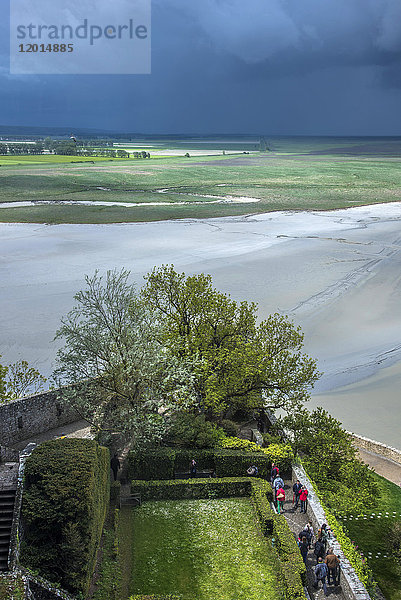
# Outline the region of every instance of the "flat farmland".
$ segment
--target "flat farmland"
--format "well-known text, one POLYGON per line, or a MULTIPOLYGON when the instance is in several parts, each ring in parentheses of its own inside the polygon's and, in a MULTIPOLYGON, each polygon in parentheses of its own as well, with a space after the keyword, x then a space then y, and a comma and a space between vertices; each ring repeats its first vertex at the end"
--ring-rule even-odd
POLYGON ((0 222, 75 223, 100 223, 133 222, 189 218, 204 218, 262 213, 284 210, 325 210, 401 200, 401 144, 397 140, 353 142, 340 139, 336 146, 333 141, 319 144, 315 141, 276 142, 277 150, 263 153, 211 156, 170 157, 160 156, 147 159, 117 159, 91 158, 42 156, 13 157, 19 164, 0 158, 0 222))

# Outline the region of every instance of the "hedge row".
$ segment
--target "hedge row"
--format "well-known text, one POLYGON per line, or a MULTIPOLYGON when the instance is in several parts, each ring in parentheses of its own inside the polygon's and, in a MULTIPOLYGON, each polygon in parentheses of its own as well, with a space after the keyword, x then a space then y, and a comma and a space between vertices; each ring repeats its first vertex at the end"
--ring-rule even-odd
POLYGON ((167 481, 163 480, 155 481, 133 480, 131 483, 131 489, 132 493, 141 493, 141 500, 156 500, 167 499, 171 500, 188 499, 216 498, 231 497, 241 497, 250 495, 251 491, 251 478, 228 478, 173 480, 167 481))
POLYGON ((21 564, 37 571, 51 581, 74 593, 87 593, 93 571, 109 499, 109 451, 91 440, 66 438, 43 443, 37 447, 27 460, 25 470, 25 487, 23 498, 22 512, 24 528, 24 538, 22 546, 21 564))
POLYGON ((171 595, 161 595, 163 596, 157 595, 137 595, 129 597, 129 600, 181 600, 181 596, 171 595))
POLYGON ((278 445, 273 443, 271 451, 267 448, 257 452, 244 451, 240 449, 227 449, 219 448, 208 450, 191 449, 191 450, 162 447, 155 449, 143 449, 130 452, 128 459, 128 479, 159 480, 173 479, 175 472, 189 473, 189 464, 192 458, 196 460, 198 471, 214 469, 218 477, 238 477, 245 476, 247 468, 251 465, 257 465, 260 478, 270 479, 271 463, 275 462, 279 464, 282 472, 291 471, 291 456, 286 454, 284 459, 284 450, 278 445))
POLYGON ((284 517, 276 514, 271 507, 269 499, 270 486, 265 482, 257 479, 251 481, 251 496, 262 531, 265 536, 273 534, 277 549, 280 557, 281 565, 281 573, 286 593, 287 600, 305 599, 304 588, 306 584, 306 569, 294 536, 290 530, 284 517))

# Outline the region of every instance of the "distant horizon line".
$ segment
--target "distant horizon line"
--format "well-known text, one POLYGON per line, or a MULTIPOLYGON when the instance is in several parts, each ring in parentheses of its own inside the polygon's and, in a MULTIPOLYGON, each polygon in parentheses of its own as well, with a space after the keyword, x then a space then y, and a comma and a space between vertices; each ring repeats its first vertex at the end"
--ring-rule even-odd
POLYGON ((49 134, 58 131, 58 135, 69 135, 72 133, 83 133, 97 135, 114 136, 118 135, 142 138, 216 138, 249 138, 253 139, 258 138, 372 138, 401 138, 401 134, 344 134, 316 134, 312 133, 304 134, 296 133, 292 134, 286 133, 255 133, 247 132, 243 133, 211 132, 206 133, 198 132, 150 132, 111 130, 98 128, 94 128, 42 125, 44 126, 20 125, 4 125, 0 124, 0 135, 15 134, 15 135, 28 134, 32 135, 49 134))

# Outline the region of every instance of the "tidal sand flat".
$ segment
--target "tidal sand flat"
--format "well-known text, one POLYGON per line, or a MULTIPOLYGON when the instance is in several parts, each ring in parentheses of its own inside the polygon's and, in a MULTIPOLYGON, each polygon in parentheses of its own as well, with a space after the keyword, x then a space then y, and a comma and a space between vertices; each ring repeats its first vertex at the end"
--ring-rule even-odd
POLYGON ((66 225, 0 224, 0 349, 5 363, 24 358, 49 375, 58 346, 52 341, 61 317, 73 306, 73 294, 84 286, 84 275, 117 267, 129 268, 140 286, 143 275, 155 265, 173 263, 177 269, 190 273, 208 272, 212 275, 216 287, 231 294, 233 298, 258 301, 260 318, 277 311, 288 315, 305 330, 305 351, 318 359, 319 368, 324 374, 316 387, 316 401, 342 420, 346 427, 356 432, 400 447, 401 409, 398 393, 401 376, 401 203, 391 203, 326 212, 283 212, 202 220, 187 220, 107 225, 66 225))

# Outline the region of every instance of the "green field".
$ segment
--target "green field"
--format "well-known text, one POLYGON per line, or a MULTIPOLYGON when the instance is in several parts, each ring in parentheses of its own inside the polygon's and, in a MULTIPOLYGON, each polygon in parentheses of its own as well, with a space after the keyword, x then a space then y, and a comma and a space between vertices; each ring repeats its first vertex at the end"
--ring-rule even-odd
POLYGON ((278 560, 268 540, 263 537, 256 524, 251 503, 247 497, 213 500, 149 501, 134 509, 127 507, 121 510, 119 528, 122 582, 121 600, 126 600, 130 594, 181 594, 184 600, 282 600, 278 575, 279 569, 278 560))
POLYGON ((160 156, 147 159, 120 159, 88 158, 52 156, 0 157, 0 202, 47 202, 36 206, 13 208, 0 208, 0 222, 97 223, 147 221, 182 218, 201 218, 252 214, 280 210, 324 210, 401 200, 401 140, 393 138, 368 140, 343 139, 281 138, 271 142, 274 152, 217 156, 166 157, 160 156), (106 206, 73 205, 77 202, 103 202, 106 206), (129 207, 115 206, 115 202, 139 204, 129 207))
POLYGON ((375 474, 375 478, 379 487, 380 500, 379 505, 375 512, 355 519, 355 515, 343 523, 350 537, 357 545, 367 558, 375 577, 387 600, 401 600, 401 565, 393 558, 388 558, 389 552, 387 541, 387 533, 394 523, 401 520, 401 488, 385 479, 375 474))

